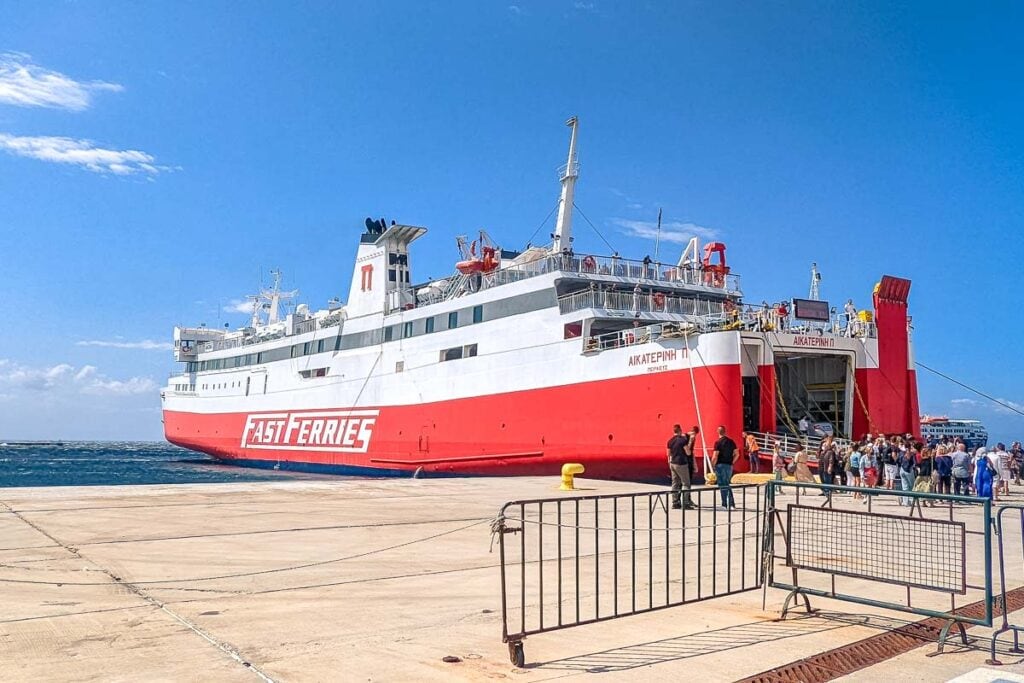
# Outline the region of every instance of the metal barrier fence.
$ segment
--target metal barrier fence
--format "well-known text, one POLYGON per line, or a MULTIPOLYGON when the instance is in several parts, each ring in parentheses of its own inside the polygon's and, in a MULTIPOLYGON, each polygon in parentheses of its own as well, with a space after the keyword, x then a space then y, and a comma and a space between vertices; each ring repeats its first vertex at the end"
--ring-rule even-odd
POLYGON ((1013 647, 1010 652, 1017 653, 1023 652, 1020 646, 1019 636, 1024 630, 1024 625, 1009 624, 1008 613, 1007 586, 1005 556, 1006 529, 1004 525, 1004 514, 1011 510, 1017 512, 1019 517, 1021 558, 1020 572, 1014 575, 1019 579, 1024 576, 1024 504, 1009 504, 1001 506, 997 512, 995 530, 998 549, 998 561, 1000 584, 999 604, 1001 609, 1002 622, 1000 626, 991 636, 990 649, 990 658, 987 663, 997 665, 1001 663, 996 657, 996 647, 998 639, 1003 633, 1012 632, 1013 636, 1013 647))
POLYGON ((809 595, 940 618, 947 621, 939 637, 938 652, 942 651, 951 626, 957 626, 964 642, 968 643, 964 624, 992 626, 991 507, 990 499, 925 493, 835 486, 773 480, 766 491, 765 586, 789 590, 781 615, 784 619, 793 600, 802 599, 806 612, 811 612, 809 595), (973 600, 984 600, 985 612, 981 619, 958 613, 958 596, 961 606, 973 600), (906 589, 903 602, 883 597, 888 592, 877 584, 896 584, 906 589), (978 509, 980 515, 954 517, 954 511, 967 505, 978 509), (781 581, 775 573, 780 567, 791 570, 791 582, 781 581), (841 589, 836 585, 840 579, 856 579, 841 589), (780 550, 776 544, 780 538, 784 547, 780 550))
POLYGON ((505 503, 495 524, 500 550, 503 640, 508 644, 510 661, 521 668, 525 663, 523 641, 527 636, 634 615, 752 590, 761 587, 763 524, 762 486, 752 484, 731 486, 737 508, 719 508, 720 488, 702 487, 690 489, 694 508, 672 509, 669 491, 524 500, 505 503))

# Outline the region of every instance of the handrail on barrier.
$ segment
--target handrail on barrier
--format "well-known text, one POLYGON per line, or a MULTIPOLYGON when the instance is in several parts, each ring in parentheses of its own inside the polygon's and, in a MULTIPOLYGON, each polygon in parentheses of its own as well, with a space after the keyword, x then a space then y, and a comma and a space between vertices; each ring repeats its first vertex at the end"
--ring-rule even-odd
POLYGON ((784 619, 794 599, 801 599, 808 614, 812 612, 808 596, 826 598, 946 620, 938 638, 938 652, 942 652, 951 628, 956 626, 964 643, 969 643, 964 624, 992 626, 993 616, 991 551, 992 501, 986 498, 872 488, 813 484, 805 482, 769 481, 766 493, 765 536, 765 586, 789 590, 781 612, 784 619), (860 595, 849 591, 864 588, 859 584, 843 592, 837 589, 837 577, 902 586, 906 589, 905 603, 860 595), (981 536, 983 545, 983 584, 970 583, 967 565, 968 539, 981 536), (968 591, 983 592, 984 617, 972 617, 957 610, 956 595, 967 595, 968 591), (982 507, 981 529, 968 529, 966 522, 954 519, 954 503, 982 507), (865 497, 866 510, 835 503, 834 497, 843 493, 859 493, 865 497), (902 498, 898 515, 872 509, 874 502, 902 498), (776 579, 776 562, 781 560, 792 573, 791 583, 776 579), (784 490, 794 491, 796 500, 781 509, 776 506, 784 490), (949 595, 949 610, 934 608, 935 593, 949 595), (933 511, 936 501, 945 504, 936 511, 945 513, 944 519, 925 517, 925 510, 933 511), (913 603, 912 589, 918 590, 928 606, 913 603), (785 553, 778 552, 774 546, 777 533, 785 545, 785 553), (800 571, 811 573, 810 582, 801 582, 800 571), (864 526, 871 526, 872 534, 858 533, 864 526), (822 502, 810 497, 815 492, 826 498, 822 502), (807 500, 801 505, 801 492, 807 500))
POLYGON ((1000 627, 992 633, 990 644, 990 658, 985 663, 992 665, 998 665, 1002 663, 996 657, 996 647, 998 638, 1004 633, 1013 632, 1013 653, 1022 653, 1019 636, 1024 630, 1024 625, 1009 624, 1004 547, 1004 536, 1003 515, 1009 510, 1016 510, 1020 517, 1021 532, 1022 566, 1024 566, 1024 504, 1007 504, 999 507, 996 515, 995 526, 995 531, 998 542, 998 551, 1000 587, 999 601, 1001 609, 1002 622, 1000 627))
POLYGON ((650 612, 760 588, 762 579, 763 506, 762 487, 756 484, 732 485, 734 507, 721 509, 717 503, 724 488, 700 486, 681 491, 656 490, 633 493, 586 495, 512 501, 503 505, 492 529, 498 539, 501 577, 502 636, 513 664, 524 667, 523 640, 528 636, 650 612))

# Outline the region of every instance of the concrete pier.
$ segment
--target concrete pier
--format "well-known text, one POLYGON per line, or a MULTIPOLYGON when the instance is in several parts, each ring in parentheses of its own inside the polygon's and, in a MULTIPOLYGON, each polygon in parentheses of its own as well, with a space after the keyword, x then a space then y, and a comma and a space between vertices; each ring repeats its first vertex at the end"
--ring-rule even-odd
MULTIPOLYGON (((542 681, 577 676, 599 676, 603 681, 691 679, 696 671, 706 681, 735 680, 879 633, 879 626, 913 618, 826 600, 819 605, 833 612, 854 612, 867 618, 862 624, 814 616, 775 623, 784 593, 769 590, 765 612, 758 591, 533 637, 526 642, 528 669, 513 668, 501 636, 498 554, 490 551, 490 524, 501 504, 512 499, 558 496, 559 478, 292 481, 276 483, 2 489, 0 497, 0 681, 437 681, 502 679, 542 681)), ((949 654, 927 659, 935 645, 925 645, 890 662, 850 675, 850 680, 924 681, 985 680, 985 648, 948 647, 949 654)), ((655 487, 579 479, 580 494, 651 490, 655 487)), ((998 673, 1006 680, 1024 680, 1021 656, 1010 656, 998 673)))

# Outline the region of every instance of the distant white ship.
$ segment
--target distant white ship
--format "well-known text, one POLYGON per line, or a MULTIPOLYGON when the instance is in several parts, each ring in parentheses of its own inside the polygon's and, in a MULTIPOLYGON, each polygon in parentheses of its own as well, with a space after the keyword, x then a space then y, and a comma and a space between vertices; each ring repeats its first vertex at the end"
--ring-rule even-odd
POLYGON ((945 436, 949 441, 959 437, 970 449, 987 446, 988 434, 986 427, 978 420, 968 419, 952 419, 946 416, 929 416, 925 415, 920 418, 922 437, 928 443, 940 441, 945 436))

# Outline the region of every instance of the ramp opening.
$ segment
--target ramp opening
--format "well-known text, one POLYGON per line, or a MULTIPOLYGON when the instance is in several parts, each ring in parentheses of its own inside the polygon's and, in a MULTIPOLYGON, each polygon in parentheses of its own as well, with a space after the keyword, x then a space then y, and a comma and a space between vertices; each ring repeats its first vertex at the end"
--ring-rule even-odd
POLYGON ((805 418, 813 425, 809 434, 817 436, 831 435, 849 439, 852 422, 852 399, 851 356, 842 354, 794 354, 776 353, 775 362, 776 378, 780 400, 776 402, 776 412, 777 432, 793 432, 789 424, 797 425, 801 418, 805 418))

